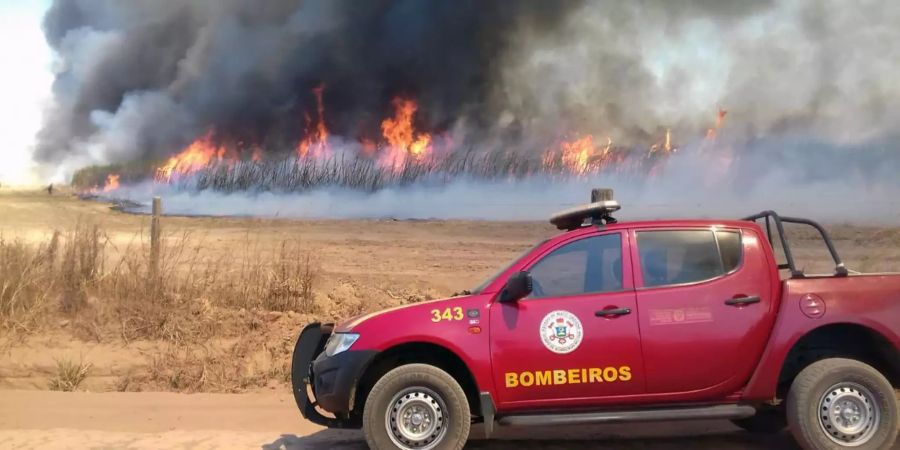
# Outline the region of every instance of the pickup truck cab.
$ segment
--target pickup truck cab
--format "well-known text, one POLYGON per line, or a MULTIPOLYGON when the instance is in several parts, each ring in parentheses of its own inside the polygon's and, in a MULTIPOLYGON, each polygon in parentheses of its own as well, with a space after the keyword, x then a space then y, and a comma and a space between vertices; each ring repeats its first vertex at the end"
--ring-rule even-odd
POLYGON ((894 390, 900 387, 900 275, 856 273, 845 269, 826 231, 815 222, 766 212, 740 220, 676 220, 617 223, 611 214, 620 208, 608 192, 596 189, 590 204, 558 214, 550 221, 566 232, 536 245, 473 291, 448 299, 414 304, 352 318, 336 324, 311 323, 301 332, 293 354, 292 387, 299 408, 305 418, 328 427, 362 428, 369 446, 380 449, 461 449, 473 423, 481 423, 488 437, 495 427, 725 418, 752 432, 773 433, 788 428, 805 449, 891 449, 897 434, 898 408, 894 390), (835 272, 827 275, 807 275, 797 269, 784 228, 783 222, 812 226, 819 231, 835 262, 835 272))

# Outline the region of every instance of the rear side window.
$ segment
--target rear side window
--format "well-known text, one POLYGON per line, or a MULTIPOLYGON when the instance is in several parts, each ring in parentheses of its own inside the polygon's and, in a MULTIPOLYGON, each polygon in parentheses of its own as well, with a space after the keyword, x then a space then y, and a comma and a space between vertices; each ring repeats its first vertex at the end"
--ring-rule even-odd
POLYGON ((738 268, 740 265, 742 257, 742 249, 741 234, 734 231, 717 231, 716 234, 721 255, 722 256, 724 273, 728 273, 738 268))
POLYGON ((718 232, 718 236, 711 230, 685 230, 681 231, 650 231, 638 232, 637 236, 641 266, 645 287, 654 287, 690 283, 708 280, 721 276, 737 268, 741 260, 741 245, 740 234, 735 232, 718 232))
POLYGON ((545 256, 529 270, 533 284, 533 290, 530 298, 556 297, 583 294, 619 291, 622 287, 621 238, 619 232, 578 240, 564 245, 545 256))

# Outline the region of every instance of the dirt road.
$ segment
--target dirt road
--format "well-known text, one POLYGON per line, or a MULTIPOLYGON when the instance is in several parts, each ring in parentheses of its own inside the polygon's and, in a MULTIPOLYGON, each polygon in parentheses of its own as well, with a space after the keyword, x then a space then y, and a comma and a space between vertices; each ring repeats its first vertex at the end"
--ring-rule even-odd
MULTIPOLYGON (((42 391, 0 391, 0 448, 153 448, 358 449, 366 448, 361 432, 355 431, 327 430, 302 420, 289 393, 222 394, 132 393, 66 393, 42 391)), ((790 449, 795 448, 788 436, 759 438, 740 431, 725 421, 577 427, 532 430, 514 429, 499 429, 499 441, 474 440, 467 449, 561 449, 582 448, 667 450, 672 449, 790 449)), ((475 427, 473 437, 482 431, 475 427)))

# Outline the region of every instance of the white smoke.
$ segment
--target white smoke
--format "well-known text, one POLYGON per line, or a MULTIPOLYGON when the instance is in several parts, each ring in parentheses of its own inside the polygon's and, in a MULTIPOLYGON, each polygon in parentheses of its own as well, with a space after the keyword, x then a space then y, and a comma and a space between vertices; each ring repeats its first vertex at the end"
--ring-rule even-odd
POLYGON ((789 0, 774 2, 649 1, 588 3, 570 15, 549 38, 524 26, 505 55, 498 95, 516 117, 532 119, 528 126, 545 127, 546 133, 572 128, 625 143, 647 133, 659 135, 658 127, 671 127, 677 139, 691 141, 713 123, 718 106, 728 110, 731 135, 747 137, 799 132, 838 144, 859 143, 893 134, 900 119, 900 48, 895 44, 900 38, 900 1, 789 0))

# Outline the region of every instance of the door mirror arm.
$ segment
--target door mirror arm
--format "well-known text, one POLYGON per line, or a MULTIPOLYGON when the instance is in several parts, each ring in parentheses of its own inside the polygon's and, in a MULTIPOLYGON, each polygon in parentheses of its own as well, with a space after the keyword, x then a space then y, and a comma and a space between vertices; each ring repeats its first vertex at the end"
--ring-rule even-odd
POLYGON ((501 292, 499 299, 500 303, 514 303, 530 294, 532 291, 533 285, 531 275, 525 271, 520 271, 510 276, 501 292))

